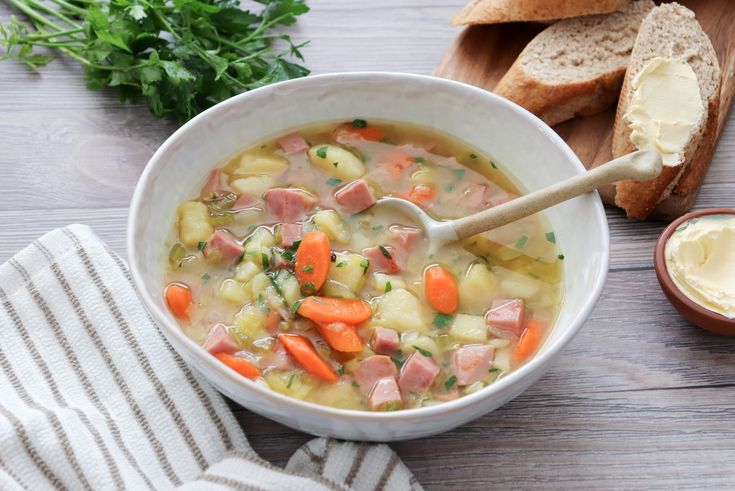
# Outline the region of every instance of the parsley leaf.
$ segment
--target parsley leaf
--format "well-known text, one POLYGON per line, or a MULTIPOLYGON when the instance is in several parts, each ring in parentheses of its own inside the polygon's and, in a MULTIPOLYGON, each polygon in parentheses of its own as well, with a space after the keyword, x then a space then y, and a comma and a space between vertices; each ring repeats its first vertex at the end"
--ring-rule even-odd
POLYGON ((524 235, 520 237, 519 237, 514 246, 518 249, 522 249, 526 244, 528 240, 528 236, 524 235))
POLYGON ((341 268, 347 266, 348 263, 345 261, 340 261, 340 262, 336 264, 337 269, 338 268, 341 268))
POLYGON ((437 313, 432 322, 432 324, 435 328, 440 329, 445 328, 451 324, 453 318, 450 314, 437 313))
POLYGON ((205 282, 211 279, 211 276, 207 273, 205 272, 201 277, 205 282))
POLYGON ((392 257, 389 251, 382 245, 378 246, 378 247, 383 256, 387 258, 388 259, 392 259, 392 257))
POLYGON ((362 119, 354 119, 352 122, 352 126, 356 128, 363 128, 367 127, 368 124, 366 120, 362 119))
POLYGON ((556 243, 555 234, 553 231, 552 232, 548 232, 545 234, 546 238, 547 241, 553 244, 555 244, 556 243))
POLYGON ((465 176, 466 170, 467 169, 452 169, 452 172, 458 180, 461 180, 465 176))
POLYGON ((287 385, 287 389, 290 389, 292 385, 293 381, 295 377, 295 374, 291 374, 288 381, 287 385))
POLYGON ((323 146, 319 148, 318 148, 316 152, 316 154, 319 158, 324 159, 326 159, 327 155, 327 146, 323 146))
POLYGON ((198 242, 197 248, 199 251, 203 251, 206 247, 207 245, 207 241, 202 241, 198 242))
POLYGON ((326 184, 330 186, 335 186, 340 185, 343 181, 340 179, 335 178, 331 178, 326 181, 326 184))
POLYGON ((432 353, 429 351, 414 345, 412 346, 422 355, 428 357, 432 357, 432 353))
POLYGON ((392 289, 392 285, 390 281, 387 281, 385 286, 384 293, 387 293, 391 291, 392 289))
POLYGON ((302 269, 303 272, 312 272, 314 270, 313 266, 309 265, 305 266, 302 269))
POLYGON ((557 256, 559 260, 564 260, 565 258, 566 257, 562 254, 560 254, 557 256))
POLYGON ((264 252, 262 252, 261 255, 262 265, 264 269, 269 269, 269 256, 264 252))
POLYGON ((454 374, 445 381, 444 386, 447 391, 449 391, 453 385, 457 382, 457 378, 454 374))
POLYGON ((366 274, 368 270, 370 265, 370 261, 366 259, 364 259, 360 262, 360 266, 361 266, 363 270, 363 274, 366 274))
POLYGON ((297 313, 298 310, 302 303, 302 300, 298 299, 291 307, 291 310, 293 314, 297 313))

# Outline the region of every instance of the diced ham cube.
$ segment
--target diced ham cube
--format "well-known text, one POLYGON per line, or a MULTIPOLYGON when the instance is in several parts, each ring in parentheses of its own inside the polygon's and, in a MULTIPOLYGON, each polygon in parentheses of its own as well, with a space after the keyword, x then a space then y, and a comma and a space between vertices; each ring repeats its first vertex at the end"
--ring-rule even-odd
POLYGON ((232 354, 240 349, 238 345, 230 335, 228 329, 224 324, 218 323, 212 327, 206 339, 202 345, 202 348, 214 355, 220 353, 232 354))
POLYGON ((372 191, 364 179, 358 179, 343 187, 335 193, 335 198, 345 211, 351 214, 355 214, 364 211, 375 203, 376 199, 372 191))
POLYGON ((495 299, 485 317, 488 328, 491 333, 504 337, 517 337, 521 335, 523 331, 525 320, 525 304, 522 298, 514 299, 495 299))
POLYGON ((368 402, 370 409, 374 411, 379 410, 394 409, 398 409, 402 400, 399 388, 394 377, 385 377, 376 381, 369 393, 368 398, 368 402))
POLYGON ((297 133, 292 133, 278 140, 278 144, 283 150, 286 155, 290 155, 300 153, 305 153, 309 147, 306 141, 302 136, 297 133))
POLYGON ((370 267, 373 272, 383 272, 391 274, 400 272, 402 268, 400 260, 404 258, 399 257, 395 249, 389 245, 381 249, 381 247, 371 247, 362 251, 362 255, 370 261, 370 267))
POLYGON ((484 378, 491 367, 495 349, 493 345, 471 345, 462 347, 454 351, 451 358, 451 363, 452 371, 457 378, 456 385, 463 386, 470 385, 484 378))
POLYGON ((395 244, 396 248, 401 248, 409 252, 418 244, 421 238, 421 230, 414 228, 395 225, 390 227, 390 231, 393 236, 392 243, 395 244))
POLYGON ((281 227, 281 245, 285 247, 292 247, 294 243, 302 238, 302 224, 287 223, 283 223, 281 227))
POLYGON ((266 355, 263 359, 260 366, 262 369, 271 368, 278 370, 289 370, 294 368, 293 360, 291 356, 283 346, 281 343, 276 343, 271 352, 266 355))
POLYGON ((488 204, 487 197, 487 193, 488 189, 486 185, 482 184, 473 184, 467 188, 463 194, 463 197, 461 203, 469 209, 478 210, 485 208, 488 204))
POLYGON ((218 167, 210 173, 204 185, 201 190, 200 194, 200 198, 208 200, 222 196, 229 191, 223 181, 223 173, 218 167))
POLYGON ((361 361, 353 373, 355 380, 359 385, 360 390, 365 396, 369 393, 377 380, 388 377, 395 378, 398 373, 396 366, 390 357, 382 355, 373 355, 361 361))
POLYGON ((492 206, 496 206, 512 200, 516 198, 517 196, 503 189, 498 186, 493 186, 495 187, 490 188, 487 198, 488 203, 492 206))
POLYGON ((371 342, 372 348, 375 353, 382 355, 391 355, 395 353, 399 347, 400 343, 399 336, 395 330, 378 326, 375 328, 371 342))
POLYGON ((308 212, 312 210, 318 201, 317 198, 303 190, 296 188, 275 188, 268 190, 265 194, 266 206, 271 216, 277 221, 285 223, 294 223, 304 218, 308 212))
POLYGON ((203 250, 204 255, 208 258, 226 264, 230 264, 243 254, 244 248, 242 244, 230 232, 225 229, 217 229, 209 238, 206 245, 203 250))
POLYGON ((399 379, 399 386, 403 392, 414 392, 421 393, 426 392, 433 383, 440 370, 440 368, 433 358, 422 355, 420 352, 416 351, 404 362, 399 379))
POLYGON ((237 211, 259 207, 262 203, 260 199, 248 193, 241 193, 238 197, 230 209, 232 211, 237 211))

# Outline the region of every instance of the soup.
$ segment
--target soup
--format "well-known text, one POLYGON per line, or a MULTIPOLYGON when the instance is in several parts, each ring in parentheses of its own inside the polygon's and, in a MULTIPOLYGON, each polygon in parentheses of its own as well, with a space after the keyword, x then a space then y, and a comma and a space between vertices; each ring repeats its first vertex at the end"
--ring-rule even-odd
POLYGON ((554 233, 540 214, 435 250, 415 224, 395 210, 372 205, 383 195, 409 199, 437 218, 459 217, 513 199, 519 191, 494 162, 463 143, 432 130, 401 124, 357 119, 351 122, 317 125, 246 148, 211 172, 197 196, 181 204, 172 231, 164 297, 185 334, 234 371, 278 392, 302 400, 341 408, 387 411, 428 406, 476 392, 523 364, 538 350, 555 319, 561 303, 562 259, 554 233))

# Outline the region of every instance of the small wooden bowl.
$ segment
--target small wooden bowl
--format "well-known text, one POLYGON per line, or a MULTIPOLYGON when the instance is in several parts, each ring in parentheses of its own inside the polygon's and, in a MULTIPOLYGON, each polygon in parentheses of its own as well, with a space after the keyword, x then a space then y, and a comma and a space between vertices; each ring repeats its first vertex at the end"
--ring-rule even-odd
POLYGON ((676 285, 667 270, 665 256, 665 246, 671 236, 677 228, 685 222, 706 215, 730 214, 735 215, 735 209, 723 208, 711 208, 697 211, 686 214, 671 223, 661 234, 656 243, 654 253, 654 265, 658 280, 665 295, 675 308, 688 320, 693 324, 705 329, 722 335, 735 336, 735 319, 730 319, 722 315, 702 307, 687 297, 676 285))

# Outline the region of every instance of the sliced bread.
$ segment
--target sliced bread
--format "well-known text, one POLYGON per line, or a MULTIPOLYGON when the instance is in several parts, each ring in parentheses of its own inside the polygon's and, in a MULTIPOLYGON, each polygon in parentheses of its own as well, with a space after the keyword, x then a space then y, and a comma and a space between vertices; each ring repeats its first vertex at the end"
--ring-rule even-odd
POLYGON ((471 0, 452 20, 452 25, 495 24, 509 22, 554 20, 593 14, 608 13, 618 10, 629 4, 632 0, 471 0))
POLYGON ((590 115, 612 106, 617 99, 639 28, 643 20, 654 5, 653 0, 636 0, 619 11, 608 14, 594 15, 559 21, 539 33, 526 47, 493 91, 517 103, 538 116, 549 125, 557 124, 579 115, 590 115))
POLYGON ((640 29, 631 57, 631 61, 624 80, 613 129, 612 156, 617 157, 637 150, 631 139, 632 131, 624 117, 629 107, 633 94, 633 81, 652 59, 659 57, 682 60, 690 65, 696 76, 705 113, 703 118, 693 129, 691 136, 682 153, 684 163, 674 166, 665 166, 660 176, 648 181, 622 181, 616 184, 615 203, 626 211, 629 218, 646 219, 660 203, 665 209, 659 215, 672 216, 674 212, 683 213, 682 204, 689 207, 709 164, 709 151, 716 137, 716 123, 719 112, 720 82, 721 78, 719 64, 713 46, 697 21, 692 11, 676 3, 668 3, 654 8, 645 19, 640 29), (676 200, 664 203, 670 196, 676 200))

